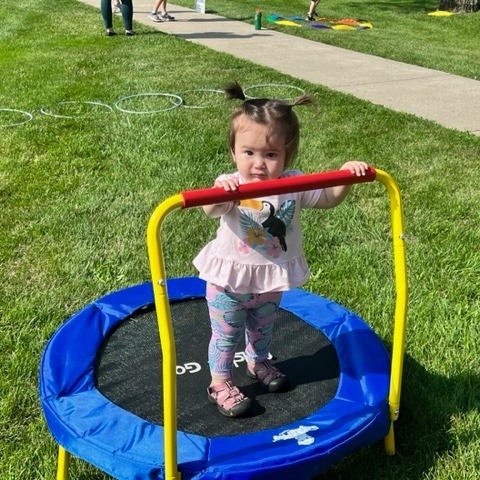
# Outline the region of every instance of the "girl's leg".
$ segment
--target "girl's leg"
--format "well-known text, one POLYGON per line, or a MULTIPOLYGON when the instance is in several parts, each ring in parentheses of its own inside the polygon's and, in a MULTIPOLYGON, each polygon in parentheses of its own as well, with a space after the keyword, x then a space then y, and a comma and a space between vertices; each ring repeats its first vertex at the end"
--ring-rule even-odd
POLYGON ((121 10, 122 18, 126 34, 127 32, 133 33, 133 0, 121 0, 121 10))
POLYGON ((247 313, 241 306, 237 299, 220 288, 208 283, 206 295, 211 322, 212 334, 208 350, 209 364, 212 378, 211 383, 207 390, 207 394, 210 402, 215 403, 221 414, 231 417, 235 417, 243 414, 250 410, 252 403, 251 399, 242 394, 232 381, 232 371, 235 352, 243 333, 247 313))
POLYGON ((249 314, 246 323, 246 357, 249 364, 259 363, 267 360, 271 345, 272 340, 274 323, 278 315, 278 308, 281 298, 281 292, 273 292, 253 296, 253 300, 243 305, 248 309, 249 314))
POLYGON ((232 371, 234 358, 237 347, 245 331, 245 323, 247 316, 247 312, 241 305, 236 298, 226 293, 220 288, 214 285, 208 284, 206 297, 208 304, 212 333, 209 344, 208 353, 209 365, 212 377, 212 381, 211 385, 223 383, 232 380, 232 371))
POLYGON ((281 298, 281 292, 272 292, 258 295, 248 304, 243 305, 248 308, 249 313, 246 323, 246 343, 247 375, 253 378, 257 378, 265 388, 271 392, 275 392, 284 389, 287 385, 288 381, 287 377, 271 364, 268 358, 272 341, 274 323, 278 315, 278 308, 281 298))

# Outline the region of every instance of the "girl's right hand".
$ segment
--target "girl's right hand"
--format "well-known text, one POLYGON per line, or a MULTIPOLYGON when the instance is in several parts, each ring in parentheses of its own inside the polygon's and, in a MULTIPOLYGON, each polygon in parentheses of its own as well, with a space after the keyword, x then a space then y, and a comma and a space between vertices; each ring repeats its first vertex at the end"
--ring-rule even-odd
POLYGON ((221 188, 222 188, 226 191, 236 191, 239 185, 238 179, 234 177, 223 177, 215 180, 214 187, 221 188))

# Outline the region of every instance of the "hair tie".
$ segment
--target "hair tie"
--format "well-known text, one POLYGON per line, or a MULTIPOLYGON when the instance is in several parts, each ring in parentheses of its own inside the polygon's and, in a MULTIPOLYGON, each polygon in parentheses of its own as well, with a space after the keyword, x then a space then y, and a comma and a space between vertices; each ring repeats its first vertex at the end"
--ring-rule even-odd
POLYGON ((241 86, 236 81, 227 85, 224 90, 226 94, 228 99, 236 99, 244 101, 244 102, 247 101, 245 95, 241 86))

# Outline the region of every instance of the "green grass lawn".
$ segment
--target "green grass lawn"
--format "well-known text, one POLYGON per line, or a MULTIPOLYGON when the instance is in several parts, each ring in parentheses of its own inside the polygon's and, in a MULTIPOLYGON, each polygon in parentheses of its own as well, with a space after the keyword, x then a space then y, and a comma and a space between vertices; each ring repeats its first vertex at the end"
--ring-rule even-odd
MULTIPOLYGON (((477 42, 479 27, 479 13, 474 13, 442 17, 430 16, 426 14, 437 10, 438 0, 414 0, 383 2, 367 2, 360 0, 322 0, 317 9, 318 17, 332 20, 350 19, 365 20, 372 24, 373 28, 365 30, 341 31, 326 29, 310 28, 307 22, 299 22, 304 28, 277 25, 266 20, 270 14, 277 14, 286 17, 298 16, 305 19, 310 0, 246 0, 239 2, 228 0, 206 0, 206 9, 208 13, 214 13, 253 24, 256 9, 261 9, 263 13, 263 27, 344 48, 476 79, 480 79, 480 50, 477 42)), ((195 0, 175 0, 175 4, 191 8, 195 0)), ((314 63, 315 59, 306 51, 301 53, 309 58, 314 63)))
MULTIPOLYGON (((161 33, 147 26, 135 25, 139 36, 105 38, 99 11, 73 0, 44 1, 4 0, 0 6, 0 110, 0 129, 0 470, 2 479, 54 479, 56 464, 56 447, 45 424, 38 398, 38 367, 43 348, 54 331, 75 311, 108 292, 150 279, 145 242, 146 223, 157 203, 183 190, 211 185, 215 176, 232 168, 226 145, 227 124, 233 106, 212 94, 212 108, 192 109, 181 107, 161 113, 141 115, 124 113, 113 107, 119 98, 149 92, 177 94, 194 89, 215 89, 234 79, 245 87, 261 83, 281 83, 300 87, 317 98, 318 106, 297 109, 302 125, 302 142, 297 167, 308 173, 338 168, 346 159, 360 158, 390 173, 399 183, 404 203, 410 287, 408 329, 401 414, 397 426, 397 456, 384 456, 381 443, 360 450, 318 478, 322 479, 475 480, 480 470, 479 348, 480 209, 479 137, 445 128, 409 115, 394 112, 161 33), (29 112, 33 118, 23 125, 6 127, 29 119, 14 109, 29 112), (99 102, 112 108, 89 103, 65 104, 64 102, 99 102)), ((387 196, 381 184, 358 185, 343 205, 331 211, 305 212, 305 248, 313 276, 305 287, 340 302, 365 318, 389 346, 394 302, 387 196)), ((171 214, 162 233, 169 277, 196 274, 190 260, 215 231, 218 223, 194 209, 171 214)), ((140 97, 122 103, 130 109, 165 108, 171 105, 169 98, 140 97)), ((71 470, 73 479, 87 480, 108 478, 82 461, 73 461, 71 470)), ((406 14, 387 4, 377 4, 377 10, 401 18, 406 14)), ((473 37, 456 49, 476 50, 478 41, 473 37)), ((446 42, 451 41, 448 28, 443 33, 446 42)))

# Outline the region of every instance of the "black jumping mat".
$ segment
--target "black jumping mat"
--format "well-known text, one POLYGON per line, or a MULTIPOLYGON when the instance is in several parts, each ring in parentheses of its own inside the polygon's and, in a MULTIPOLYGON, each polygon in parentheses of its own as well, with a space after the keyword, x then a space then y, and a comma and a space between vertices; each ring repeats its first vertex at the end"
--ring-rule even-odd
MULTIPOLYGON (((225 436, 254 432, 279 427, 308 416, 326 404, 335 396, 339 380, 339 364, 335 349, 322 332, 288 311, 281 309, 274 328, 272 354, 276 359, 276 366, 290 378, 290 390, 280 393, 267 393, 257 381, 246 376, 245 372, 246 364, 243 354, 244 345, 240 346, 236 356, 234 372, 234 383, 255 402, 252 411, 245 417, 229 418, 222 416, 208 400, 206 392, 210 379, 207 360, 207 351, 210 334, 210 323, 205 299, 199 298, 171 303, 171 309, 177 357, 177 425, 179 430, 208 437, 225 436)), ((163 425, 163 417, 160 344, 155 312, 152 306, 137 312, 123 322, 105 341, 97 356, 95 376, 97 389, 106 397, 119 406, 152 423, 163 425)))

